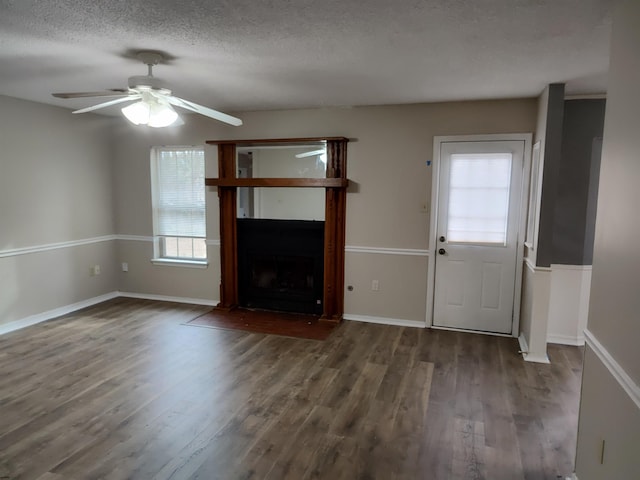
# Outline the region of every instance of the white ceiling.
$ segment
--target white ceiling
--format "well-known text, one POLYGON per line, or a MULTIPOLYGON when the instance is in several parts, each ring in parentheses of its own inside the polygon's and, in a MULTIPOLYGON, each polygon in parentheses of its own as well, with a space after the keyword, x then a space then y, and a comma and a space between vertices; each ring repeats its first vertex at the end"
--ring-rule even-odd
POLYGON ((0 94, 72 108, 100 103, 91 99, 62 100, 51 97, 52 92, 89 91, 125 87, 129 76, 146 74, 146 68, 135 57, 136 50, 157 49, 173 57, 167 64, 155 67, 154 74, 167 82, 176 95, 215 108, 232 111, 330 106, 389 104, 537 96, 547 83, 566 82, 568 94, 603 93, 606 89, 612 0, 114 0, 56 0, 0 0, 0 94))

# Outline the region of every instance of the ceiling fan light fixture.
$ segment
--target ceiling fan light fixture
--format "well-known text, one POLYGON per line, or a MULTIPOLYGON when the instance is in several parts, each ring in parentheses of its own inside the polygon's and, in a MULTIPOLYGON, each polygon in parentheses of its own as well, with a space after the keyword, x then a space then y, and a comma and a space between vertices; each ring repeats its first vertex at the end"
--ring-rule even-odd
POLYGON ((132 123, 136 125, 147 125, 156 128, 160 128, 169 126, 177 122, 179 117, 176 111, 167 103, 154 98, 143 98, 142 100, 121 109, 125 117, 132 123))
POLYGON ((145 125, 149 123, 150 111, 150 107, 148 103, 144 101, 139 101, 121 109, 122 113, 129 121, 135 125, 145 125))
POLYGON ((155 102, 150 105, 150 112, 148 125, 151 127, 158 128, 166 127, 174 124, 179 118, 177 113, 171 105, 155 102))

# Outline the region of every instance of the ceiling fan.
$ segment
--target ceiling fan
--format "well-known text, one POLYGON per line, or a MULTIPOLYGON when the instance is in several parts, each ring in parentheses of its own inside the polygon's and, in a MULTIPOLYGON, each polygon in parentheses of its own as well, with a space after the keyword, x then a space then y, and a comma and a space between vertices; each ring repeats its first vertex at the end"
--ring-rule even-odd
POLYGON ((113 89, 104 91, 92 92, 53 93, 53 97, 62 98, 101 97, 119 97, 109 101, 81 109, 73 111, 74 114, 84 113, 126 102, 139 101, 122 108, 122 112, 128 120, 137 125, 148 125, 155 128, 184 123, 172 106, 176 106, 214 119, 237 127, 244 123, 240 119, 215 110, 172 95, 171 90, 167 89, 152 73, 153 66, 159 64, 164 58, 157 52, 142 51, 136 55, 148 68, 148 75, 128 77, 128 89, 113 89))

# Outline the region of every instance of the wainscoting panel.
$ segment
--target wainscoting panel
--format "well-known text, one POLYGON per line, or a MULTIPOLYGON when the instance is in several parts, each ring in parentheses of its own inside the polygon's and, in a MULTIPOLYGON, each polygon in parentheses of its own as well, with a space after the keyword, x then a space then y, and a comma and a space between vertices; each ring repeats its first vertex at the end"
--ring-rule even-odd
POLYGON ((552 343, 570 345, 584 345, 584 331, 587 325, 591 279, 591 266, 579 266, 552 264, 551 268, 547 342, 552 343))

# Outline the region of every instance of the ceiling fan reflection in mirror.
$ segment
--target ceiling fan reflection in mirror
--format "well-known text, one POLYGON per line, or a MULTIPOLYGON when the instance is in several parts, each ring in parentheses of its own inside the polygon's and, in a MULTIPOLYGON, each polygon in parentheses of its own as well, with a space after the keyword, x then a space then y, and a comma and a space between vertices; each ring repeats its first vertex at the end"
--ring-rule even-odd
POLYGON ((122 103, 138 101, 122 108, 121 111, 128 120, 137 125, 146 125, 157 128, 173 125, 180 125, 184 123, 178 115, 173 106, 179 107, 214 119, 235 126, 239 126, 243 124, 242 120, 218 111, 175 96, 152 73, 153 66, 162 62, 163 58, 158 52, 141 51, 136 55, 148 68, 148 75, 128 77, 128 89, 115 89, 97 92, 52 93, 56 98, 106 97, 118 97, 109 101, 71 112, 76 114, 89 112, 122 103))

